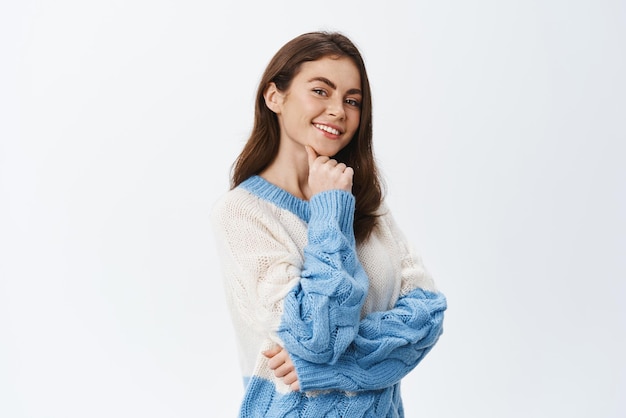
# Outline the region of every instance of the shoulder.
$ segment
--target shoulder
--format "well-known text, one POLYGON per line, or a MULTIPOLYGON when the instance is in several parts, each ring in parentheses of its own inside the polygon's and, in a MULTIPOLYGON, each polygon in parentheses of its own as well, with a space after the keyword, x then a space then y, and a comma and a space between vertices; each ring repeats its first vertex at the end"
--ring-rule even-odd
POLYGON ((230 190, 219 197, 215 202, 211 210, 212 217, 219 216, 243 208, 253 207, 257 204, 255 196, 248 191, 239 187, 230 190))
POLYGON ((393 247, 394 251, 398 251, 403 253, 407 251, 407 247, 411 247, 408 243, 405 235, 401 228, 397 224, 392 212, 384 201, 383 201, 378 209, 376 213, 377 217, 377 223, 373 233, 389 245, 393 247))
POLYGON ((211 220, 214 230, 231 234, 237 231, 243 234, 255 234, 268 232, 275 233, 294 222, 294 217, 299 224, 299 219, 288 211, 279 207, 273 202, 244 187, 239 186, 227 192, 216 201, 211 210, 211 220))
POLYGON ((211 217, 212 221, 215 225, 224 224, 239 220, 262 217, 265 211, 262 199, 245 189, 240 187, 236 187, 222 195, 214 204, 211 210, 211 217))

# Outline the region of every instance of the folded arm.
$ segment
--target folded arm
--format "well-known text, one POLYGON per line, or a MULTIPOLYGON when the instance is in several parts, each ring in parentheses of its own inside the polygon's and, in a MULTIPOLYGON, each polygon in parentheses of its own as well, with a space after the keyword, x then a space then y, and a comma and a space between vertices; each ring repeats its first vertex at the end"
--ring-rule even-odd
POLYGON ((398 267, 401 279, 401 296, 390 310, 369 313, 359 324, 359 330, 353 342, 333 365, 312 363, 290 351, 289 362, 297 373, 298 380, 297 385, 305 390, 333 390, 356 391, 379 389, 388 387, 396 383, 415 367, 434 346, 442 332, 443 315, 447 305, 444 295, 437 291, 430 275, 424 267, 420 257, 412 251, 391 217, 388 213, 379 219, 380 227, 377 233, 382 241, 395 243, 393 248, 388 248, 389 255, 398 254, 398 267))
POLYGON ((335 364, 313 364, 293 354, 291 358, 296 369, 300 388, 305 391, 314 390, 334 390, 357 391, 381 389, 396 384, 417 365, 436 343, 442 332, 443 313, 446 308, 446 298, 440 293, 432 293, 418 289, 401 298, 393 309, 388 311, 371 313, 361 322, 358 334, 352 343, 335 364))
POLYGON ((300 280, 284 298, 282 320, 277 333, 290 353, 314 363, 334 363, 354 339, 359 327, 360 312, 367 293, 368 279, 358 260, 352 227, 354 208, 354 197, 347 192, 331 191, 317 194, 310 200, 311 216, 308 227, 308 244, 304 250, 304 265, 300 280))
POLYGON ((258 329, 276 336, 291 352, 310 362, 334 362, 346 350, 358 331, 361 308, 367 294, 368 280, 357 258, 353 231, 354 197, 347 191, 332 190, 316 194, 309 202, 310 216, 308 227, 308 242, 302 254, 280 220, 275 219, 272 207, 256 200, 242 199, 247 207, 239 207, 240 201, 227 202, 218 212, 216 223, 224 246, 223 263, 228 272, 227 291, 236 307, 249 322, 258 324, 258 329))

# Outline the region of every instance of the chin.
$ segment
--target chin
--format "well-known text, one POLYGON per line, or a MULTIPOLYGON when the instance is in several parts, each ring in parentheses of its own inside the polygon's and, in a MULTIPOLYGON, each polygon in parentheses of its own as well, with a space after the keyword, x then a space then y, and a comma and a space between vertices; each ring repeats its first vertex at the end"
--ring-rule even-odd
POLYGON ((346 146, 340 146, 334 145, 336 146, 315 146, 313 147, 320 156, 327 156, 332 158, 333 157, 341 151, 346 146))

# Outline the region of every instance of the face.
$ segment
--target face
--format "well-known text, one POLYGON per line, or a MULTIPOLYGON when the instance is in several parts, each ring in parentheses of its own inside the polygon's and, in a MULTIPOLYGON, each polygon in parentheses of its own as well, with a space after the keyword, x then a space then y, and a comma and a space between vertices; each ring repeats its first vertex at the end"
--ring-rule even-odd
POLYGON ((279 92, 273 84, 268 88, 265 98, 267 106, 277 114, 280 127, 282 148, 291 147, 302 152, 304 145, 310 145, 319 155, 334 156, 349 143, 359 126, 362 96, 359 70, 349 58, 335 58, 325 57, 318 60, 303 63, 298 73, 293 79, 287 92, 279 92))

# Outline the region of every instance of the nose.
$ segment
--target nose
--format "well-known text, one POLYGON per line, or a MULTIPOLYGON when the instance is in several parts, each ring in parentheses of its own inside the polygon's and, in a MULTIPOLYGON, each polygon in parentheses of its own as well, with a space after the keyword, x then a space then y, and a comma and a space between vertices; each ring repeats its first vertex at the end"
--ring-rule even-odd
POLYGON ((328 105, 327 110, 328 115, 336 118, 342 120, 345 118, 345 114, 344 103, 342 98, 335 98, 337 99, 330 100, 328 105))

